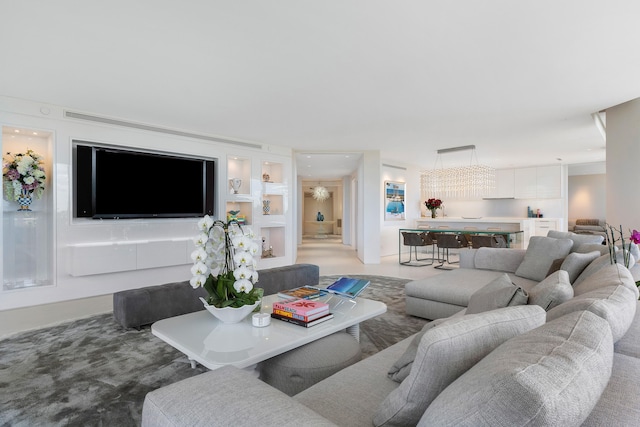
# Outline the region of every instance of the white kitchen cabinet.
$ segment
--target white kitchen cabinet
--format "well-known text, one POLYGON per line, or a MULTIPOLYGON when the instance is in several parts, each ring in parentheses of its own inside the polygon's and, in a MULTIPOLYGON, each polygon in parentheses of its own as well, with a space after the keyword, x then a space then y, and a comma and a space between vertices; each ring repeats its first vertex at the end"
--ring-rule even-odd
POLYGON ((534 227, 534 236, 547 236, 549 231, 560 231, 560 220, 553 218, 537 218, 533 220, 535 224, 534 227))
POLYGON ((515 174, 515 169, 500 169, 495 171, 495 187, 491 195, 491 198, 514 198, 515 184, 514 178, 515 174))
POLYGON ((561 198, 561 186, 562 180, 561 167, 553 165, 554 166, 547 166, 537 167, 537 198, 541 199, 546 198, 561 198))
POLYGON ((537 168, 533 167, 523 168, 515 169, 514 176, 514 197, 520 199, 533 199, 537 198, 537 168))
POLYGON ((514 180, 514 194, 516 199, 539 199, 562 198, 562 179, 561 166, 557 165, 551 166, 546 166, 523 168, 515 169, 514 180))

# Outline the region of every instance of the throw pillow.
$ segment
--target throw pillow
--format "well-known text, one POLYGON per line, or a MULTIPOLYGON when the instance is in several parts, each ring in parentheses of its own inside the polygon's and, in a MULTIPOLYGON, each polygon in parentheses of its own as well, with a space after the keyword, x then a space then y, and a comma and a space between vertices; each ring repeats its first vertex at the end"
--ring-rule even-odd
POLYGON ((547 277, 553 273, 559 270, 560 270, 560 268, 565 259, 565 258, 554 259, 547 273, 547 277))
POLYGON ((479 426, 577 426, 583 423, 598 402, 610 379, 613 365, 613 348, 611 332, 606 322, 592 313, 581 311, 558 319, 506 342, 470 369, 442 392, 429 406, 417 426, 451 426, 456 425, 479 426))
POLYGON ((550 275, 541 282, 529 290, 529 299, 528 304, 534 304, 539 306, 547 311, 554 307, 571 299, 574 294, 573 288, 569 280, 569 274, 563 270, 558 270, 550 275))
POLYGON ((611 265, 610 258, 609 254, 607 253, 602 255, 598 258, 590 263, 582 272, 578 277, 572 284, 575 287, 590 276, 602 268, 608 265, 611 265))
POLYGON ((504 273, 471 295, 465 314, 473 314, 480 313, 504 307, 527 304, 528 299, 528 294, 520 287, 515 286, 511 281, 508 274, 504 273))
POLYGON ((571 232, 566 232, 554 230, 549 230, 547 233, 547 237, 555 238, 558 239, 569 238, 571 232))
POLYGON ((584 253, 572 252, 567 256, 561 265, 560 269, 568 272, 569 278, 570 283, 573 283, 582 272, 589 264, 600 256, 600 251, 592 251, 594 252, 584 253))
POLYGON ((525 253, 524 259, 518 267, 515 273, 518 276, 533 280, 540 282, 546 277, 546 273, 548 272, 553 260, 566 257, 569 253, 574 242, 570 239, 557 239, 549 237, 537 236, 530 237, 529 245, 525 253))
POLYGON ((601 244, 604 240, 604 236, 595 234, 579 234, 571 232, 566 232, 554 231, 552 230, 547 233, 547 237, 550 237, 559 239, 563 239, 567 238, 573 241, 571 252, 576 251, 580 245, 585 244, 601 244))
POLYGON ((387 396, 376 412, 373 421, 375 426, 400 426, 415 425, 431 402, 450 384, 484 357, 505 341, 542 325, 545 321, 545 312, 539 306, 520 306, 505 308, 484 313, 453 318, 427 331, 420 342, 414 363, 409 376, 394 390, 387 396))
POLYGON ((604 240, 604 236, 600 235, 582 234, 570 233, 569 238, 573 241, 573 245, 571 251, 575 251, 583 244, 601 244, 604 240))
POLYGON ((582 244, 573 252, 586 253, 594 251, 599 251, 601 255, 608 254, 608 247, 607 245, 591 243, 584 243, 586 244, 582 244))
POLYGON ((388 376, 393 380, 400 383, 409 375, 412 366, 416 355, 418 347, 422 338, 427 331, 447 321, 449 318, 441 318, 428 323, 423 327, 421 331, 416 334, 403 354, 392 366, 388 372, 388 376))

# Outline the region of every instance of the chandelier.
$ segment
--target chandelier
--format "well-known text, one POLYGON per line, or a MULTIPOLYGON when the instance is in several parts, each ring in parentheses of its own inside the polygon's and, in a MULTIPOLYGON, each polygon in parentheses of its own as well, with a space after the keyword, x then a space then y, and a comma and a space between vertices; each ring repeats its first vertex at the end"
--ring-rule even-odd
POLYGON ((464 146, 437 150, 438 155, 434 169, 421 172, 421 181, 422 199, 433 197, 458 198, 481 197, 487 195, 491 189, 495 187, 495 169, 485 165, 478 164, 477 155, 475 151, 475 145, 464 146), (463 151, 466 150, 472 150, 471 162, 470 166, 465 166, 446 168, 437 168, 438 162, 441 154, 457 151, 463 151), (473 162, 475 156, 475 165, 473 162))
POLYGON ((325 187, 321 186, 316 186, 313 190, 312 197, 316 200, 320 202, 322 202, 326 200, 330 197, 330 195, 328 191, 325 187))

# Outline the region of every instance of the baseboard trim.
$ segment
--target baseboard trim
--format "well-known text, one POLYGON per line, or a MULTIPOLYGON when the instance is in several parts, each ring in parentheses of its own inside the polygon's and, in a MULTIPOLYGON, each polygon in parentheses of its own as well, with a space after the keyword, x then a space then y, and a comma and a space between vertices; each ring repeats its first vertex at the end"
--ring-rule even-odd
POLYGON ((53 326, 62 323, 113 311, 113 294, 100 296, 27 307, 8 310, 0 311, 0 339, 6 338, 17 333, 49 326, 53 326))

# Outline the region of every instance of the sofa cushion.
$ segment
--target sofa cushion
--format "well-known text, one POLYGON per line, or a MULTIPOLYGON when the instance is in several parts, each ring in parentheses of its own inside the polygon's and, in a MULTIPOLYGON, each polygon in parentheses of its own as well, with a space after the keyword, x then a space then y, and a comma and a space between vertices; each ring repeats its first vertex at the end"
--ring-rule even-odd
MULTIPOLYGON (((614 352, 637 358, 640 362, 640 300, 636 304, 636 313, 631 325, 623 337, 614 344, 614 352)), ((638 376, 638 381, 640 381, 640 376, 638 376)), ((640 406, 637 407, 640 411, 640 406)))
POLYGON ((395 390, 390 393, 377 410, 373 420, 375 426, 398 426, 415 425, 434 398, 458 377, 506 340, 544 324, 544 310, 537 306, 510 307, 479 314, 456 317, 426 331, 420 343, 410 374, 395 390))
MULTIPOLYGON (((305 420, 306 425, 315 426, 335 426, 331 422, 304 405, 294 401, 290 397, 259 380, 251 372, 228 365, 218 369, 197 375, 168 385, 149 392, 143 401, 141 427, 188 426, 247 426, 284 425, 283 420, 297 419, 305 420), (250 410, 242 410, 242 402, 250 402, 250 410)), ((157 386, 155 380, 144 386, 150 388, 157 386)))
POLYGON ((460 256, 461 260, 467 257, 463 256, 468 253, 476 255, 473 258, 473 268, 484 270, 493 270, 513 273, 523 261, 526 251, 522 249, 500 248, 494 248, 482 247, 477 249, 473 249, 469 251, 462 251, 460 256))
POLYGON ((596 226, 600 228, 601 229, 603 229, 604 221, 599 219, 587 218, 578 218, 580 219, 576 219, 575 224, 577 226, 596 226))
POLYGON ((557 239, 549 237, 537 236, 531 238, 523 260, 515 272, 517 276, 523 277, 534 280, 541 281, 545 278, 550 267, 555 259, 566 257, 569 253, 573 244, 572 239, 557 239))
POLYGON ((638 288, 630 271, 621 264, 611 264, 607 261, 595 271, 579 283, 577 281, 573 285, 574 291, 574 295, 578 296, 596 289, 613 285, 623 285, 629 288, 634 294, 638 295, 638 288))
POLYGON ((582 425, 583 427, 622 426, 636 426, 640 417, 640 375, 636 375, 640 370, 640 359, 614 352, 612 373, 608 384, 596 405, 582 425))
POLYGON ((566 271, 569 275, 569 280, 572 284, 582 272, 590 263, 596 259, 601 256, 599 251, 592 251, 594 252, 583 253, 573 252, 568 255, 561 264, 560 269, 566 271))
POLYGON ((560 239, 564 239, 568 238, 572 240, 573 244, 571 250, 572 252, 578 249, 579 246, 586 243, 595 244, 601 244, 604 240, 604 236, 597 234, 579 234, 571 232, 564 232, 551 230, 547 233, 547 237, 555 238, 560 239))
POLYGON ((479 426, 577 426, 584 421, 597 403, 610 378, 612 366, 613 352, 611 332, 606 322, 592 313, 583 311, 564 316, 522 335, 513 338, 496 349, 444 390, 427 408, 418 425, 423 426, 451 426, 456 425, 479 426))
POLYGON ((594 313, 608 322, 612 332, 614 343, 624 336, 631 324, 635 315, 636 305, 636 298, 631 290, 623 285, 602 287, 589 292, 576 296, 570 300, 552 309, 547 312, 547 321, 551 321, 572 312, 585 310, 594 313))
POLYGON ((528 304, 534 304, 539 306, 547 311, 554 307, 567 301, 573 297, 574 293, 573 289, 569 281, 569 276, 567 272, 563 270, 558 270, 550 275, 537 285, 532 288, 529 292, 529 299, 528 304))
MULTIPOLYGON (((350 366, 316 384, 294 396, 293 399, 340 426, 361 426, 372 427, 372 416, 391 391, 395 390, 400 384, 390 379, 387 375, 387 368, 403 354, 414 336, 409 337, 350 366)), ((293 419, 287 424, 298 425, 307 425, 306 420, 293 419)), ((285 425, 287 420, 281 418, 279 425, 285 425)))
POLYGON ((504 273, 471 295, 465 314, 474 314, 505 307, 526 304, 528 300, 528 295, 523 289, 514 285, 511 281, 508 275, 504 273))

